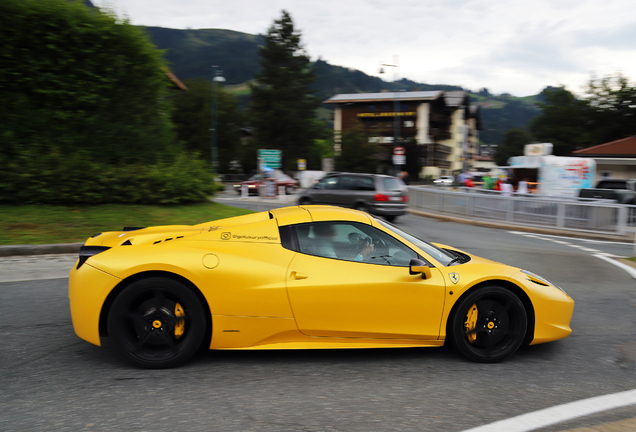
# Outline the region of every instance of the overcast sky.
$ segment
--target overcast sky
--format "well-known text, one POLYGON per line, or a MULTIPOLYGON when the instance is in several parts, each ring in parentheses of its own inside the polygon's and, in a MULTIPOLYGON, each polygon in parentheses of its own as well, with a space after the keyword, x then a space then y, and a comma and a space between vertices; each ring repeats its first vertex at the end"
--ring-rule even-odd
POLYGON ((313 61, 320 58, 332 64, 360 70, 370 75, 379 76, 379 63, 393 64, 396 57, 399 68, 386 68, 384 79, 392 81, 395 76, 425 83, 459 85, 474 91, 486 86, 494 94, 508 93, 518 96, 537 94, 546 86, 564 85, 577 94, 593 75, 600 76, 621 72, 633 83, 636 79, 636 5, 633 0, 304 0, 93 0, 94 5, 107 7, 121 18, 128 18, 132 24, 182 29, 219 28, 254 34, 265 34, 275 19, 280 19, 283 8, 289 12, 297 29, 301 32, 303 45, 313 61))

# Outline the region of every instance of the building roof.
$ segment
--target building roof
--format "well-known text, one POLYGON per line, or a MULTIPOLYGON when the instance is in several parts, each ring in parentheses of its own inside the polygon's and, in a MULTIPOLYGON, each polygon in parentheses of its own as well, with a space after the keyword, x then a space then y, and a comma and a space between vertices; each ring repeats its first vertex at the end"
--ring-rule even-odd
POLYGON ((401 101, 428 101, 437 99, 445 92, 441 91, 413 91, 411 92, 393 92, 371 93, 343 94, 336 95, 323 102, 326 103, 347 103, 364 102, 387 101, 391 101, 398 99, 401 101))
POLYGON ((464 105, 468 105, 467 95, 467 91, 446 91, 444 94, 445 101, 447 106, 452 107, 458 107, 464 105))
POLYGON ((636 136, 632 136, 607 143, 575 151, 571 154, 575 156, 596 157, 636 157, 636 136))
POLYGON ((163 67, 162 69, 174 88, 178 89, 183 91, 188 90, 187 86, 172 72, 166 67, 163 67))

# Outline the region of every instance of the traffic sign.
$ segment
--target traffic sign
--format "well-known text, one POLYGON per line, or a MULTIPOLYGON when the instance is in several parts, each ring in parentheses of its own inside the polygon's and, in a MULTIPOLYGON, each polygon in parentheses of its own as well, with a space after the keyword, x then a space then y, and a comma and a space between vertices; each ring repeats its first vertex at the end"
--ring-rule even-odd
POLYGON ((396 146, 395 148, 394 146, 393 153, 395 155, 402 156, 406 154, 406 152, 405 148, 400 146, 396 146))
POLYGON ((261 159, 263 164, 270 168, 281 168, 281 157, 282 151, 278 150, 258 149, 258 158, 261 159))

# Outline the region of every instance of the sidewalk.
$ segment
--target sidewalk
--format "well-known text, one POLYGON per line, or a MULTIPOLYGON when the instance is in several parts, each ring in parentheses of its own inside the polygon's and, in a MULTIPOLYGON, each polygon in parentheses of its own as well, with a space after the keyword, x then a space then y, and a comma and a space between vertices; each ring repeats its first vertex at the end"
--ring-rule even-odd
POLYGON ((36 280, 64 278, 68 277, 70 270, 78 258, 78 253, 63 253, 60 254, 17 256, 0 257, 0 282, 14 282, 36 280))

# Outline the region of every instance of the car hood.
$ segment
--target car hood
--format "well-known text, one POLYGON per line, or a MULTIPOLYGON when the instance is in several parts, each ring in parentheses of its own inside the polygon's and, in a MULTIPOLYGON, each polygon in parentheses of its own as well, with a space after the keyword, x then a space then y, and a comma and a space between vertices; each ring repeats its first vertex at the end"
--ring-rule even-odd
POLYGON ((446 267, 446 269, 451 269, 474 272, 476 277, 477 274, 482 274, 491 276, 496 275, 504 277, 510 277, 520 271, 520 268, 515 267, 495 261, 475 255, 454 247, 437 243, 433 243, 438 247, 449 250, 456 251, 469 257, 471 259, 467 262, 462 264, 454 265, 450 267, 446 267))

